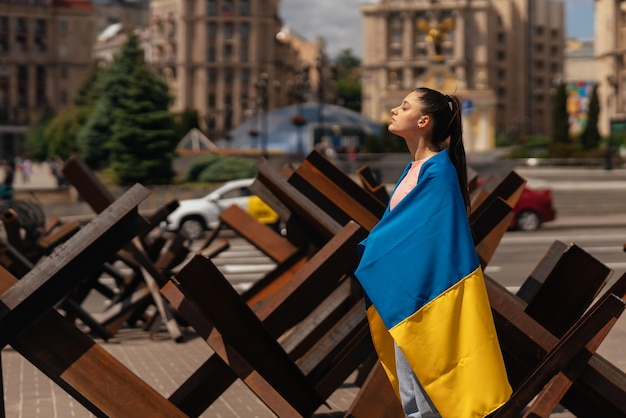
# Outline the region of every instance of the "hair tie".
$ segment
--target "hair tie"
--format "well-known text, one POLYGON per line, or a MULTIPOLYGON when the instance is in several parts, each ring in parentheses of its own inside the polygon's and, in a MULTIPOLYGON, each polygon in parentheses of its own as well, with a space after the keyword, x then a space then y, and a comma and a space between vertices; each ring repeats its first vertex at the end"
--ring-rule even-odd
POLYGON ((453 108, 452 99, 449 95, 445 95, 445 97, 449 106, 451 111, 453 111, 453 108))

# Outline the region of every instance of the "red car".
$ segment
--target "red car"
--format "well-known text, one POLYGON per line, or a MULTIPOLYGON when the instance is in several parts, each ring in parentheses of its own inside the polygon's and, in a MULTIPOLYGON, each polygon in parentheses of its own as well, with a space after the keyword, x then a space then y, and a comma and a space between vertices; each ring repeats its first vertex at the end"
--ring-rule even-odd
POLYGON ((538 230, 542 223, 554 220, 556 217, 556 211, 553 205, 552 192, 550 188, 546 186, 534 185, 533 182, 528 182, 517 204, 513 209, 514 216, 508 228, 524 231, 538 230))
MULTIPOLYGON (((517 204, 513 209, 514 215, 509 225, 509 229, 525 231, 530 231, 537 230, 543 223, 556 219, 556 210, 554 209, 551 189, 545 184, 538 180, 527 180, 526 186, 521 195, 517 204)), ((476 184, 480 185, 486 180, 483 178, 479 178, 476 184)))

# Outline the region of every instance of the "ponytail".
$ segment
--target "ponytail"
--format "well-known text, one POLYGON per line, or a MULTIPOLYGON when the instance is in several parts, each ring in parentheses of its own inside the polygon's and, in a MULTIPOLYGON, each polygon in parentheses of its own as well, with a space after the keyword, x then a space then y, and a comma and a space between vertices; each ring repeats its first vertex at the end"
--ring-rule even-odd
POLYGON ((470 203, 467 179, 467 173, 466 156, 463 141, 461 103, 459 96, 451 96, 445 95, 438 91, 423 87, 414 90, 420 94, 420 99, 423 105, 422 110, 424 114, 432 115, 435 121, 432 133, 432 144, 440 150, 448 148, 449 157, 456 170, 460 188, 468 215, 470 208, 470 203))
POLYGON ((468 188, 466 156, 463 141, 462 125, 461 106, 461 99, 457 96, 448 96, 452 109, 452 117, 450 121, 449 133, 450 141, 448 147, 449 158, 455 167, 459 184, 466 208, 469 215, 470 209, 470 201, 468 188))

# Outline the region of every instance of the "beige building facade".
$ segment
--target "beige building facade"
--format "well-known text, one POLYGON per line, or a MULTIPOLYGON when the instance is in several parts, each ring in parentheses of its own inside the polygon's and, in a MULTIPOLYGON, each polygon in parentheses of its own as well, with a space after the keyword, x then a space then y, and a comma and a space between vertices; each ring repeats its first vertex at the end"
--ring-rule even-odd
POLYGON ((24 139, 30 125, 36 122, 46 109, 56 112, 71 104, 71 100, 89 69, 91 61, 91 51, 93 35, 93 5, 87 0, 27 0, 19 2, 3 3, 0 9, 0 159, 9 160, 19 156, 24 151, 24 139))
MULTIPOLYGON (((517 138, 533 134, 549 134, 551 130, 551 103, 555 83, 563 77, 564 5, 562 1, 547 0, 382 0, 375 3, 363 5, 361 9, 364 17, 363 96, 363 114, 373 120, 384 121, 391 108, 396 105, 398 95, 417 87, 438 53, 441 57, 440 63, 447 67, 458 81, 454 90, 446 93, 459 93, 465 91, 482 92, 495 99, 495 116, 490 120, 496 135, 508 135, 517 138), (436 48, 429 35, 439 35, 440 46, 436 48)), ((486 141, 483 137, 474 141, 486 141)))
MULTIPOLYGON (((177 112, 193 108, 199 113, 201 129, 213 140, 229 136, 228 132, 247 119, 272 109, 295 103, 294 86, 303 69, 302 62, 308 60, 316 44, 294 42, 294 36, 281 31, 282 23, 278 15, 279 0, 153 0, 150 4, 150 16, 149 36, 150 42, 149 61, 155 69, 170 85, 174 100, 172 111, 177 112)), ((314 62, 305 68, 307 72, 315 72, 314 62)))
POLYGON ((594 29, 595 77, 598 83, 598 93, 600 105, 600 114, 598 126, 601 134, 608 135, 613 129, 622 132, 626 131, 626 2, 615 0, 595 0, 594 29))

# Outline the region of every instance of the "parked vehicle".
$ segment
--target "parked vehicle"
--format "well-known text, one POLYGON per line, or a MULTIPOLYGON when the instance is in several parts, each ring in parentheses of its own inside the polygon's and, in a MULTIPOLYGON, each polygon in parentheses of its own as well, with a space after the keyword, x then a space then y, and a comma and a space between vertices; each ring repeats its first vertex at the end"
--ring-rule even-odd
POLYGON ((251 192, 249 186, 254 182, 253 178, 228 181, 202 198, 179 200, 179 205, 160 226, 165 231, 182 231, 191 239, 201 238, 205 231, 215 228, 219 221, 219 215, 223 209, 235 204, 245 210, 261 222, 271 225, 277 224, 279 219, 277 213, 258 197, 251 192))
MULTIPOLYGON (((539 229, 543 223, 551 221, 556 218, 556 211, 553 205, 552 191, 546 183, 540 180, 532 179, 527 179, 526 185, 516 205, 513 209, 513 217, 508 227, 510 230, 531 231, 539 229)), ((477 180, 479 186, 485 181, 484 177, 477 180)))
POLYGON ((524 231, 530 231, 537 230, 544 223, 556 219, 556 211, 553 205, 552 190, 547 186, 537 181, 527 180, 526 186, 520 197, 519 201, 513 209, 514 216, 508 228, 524 231))

